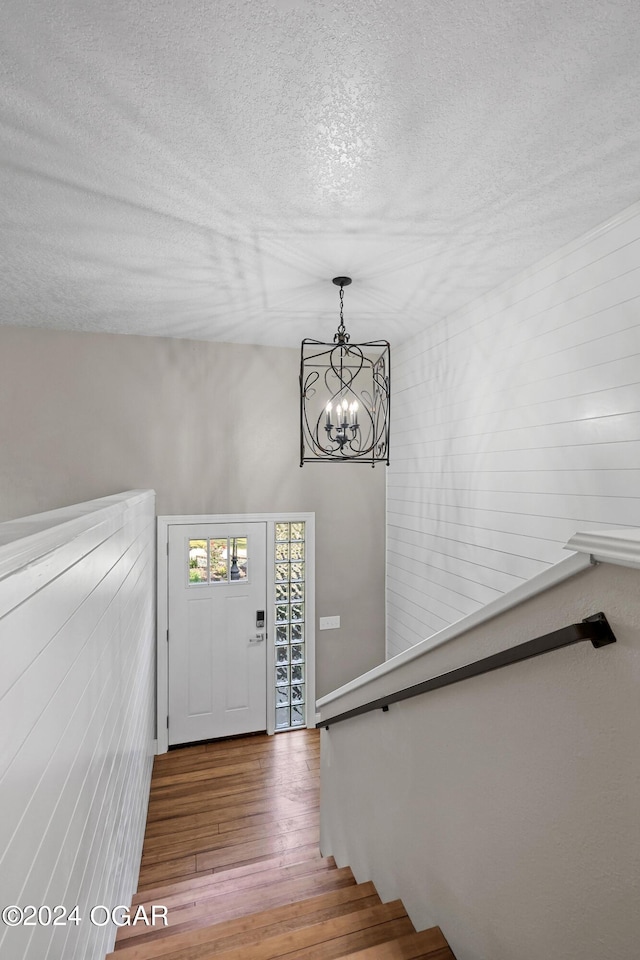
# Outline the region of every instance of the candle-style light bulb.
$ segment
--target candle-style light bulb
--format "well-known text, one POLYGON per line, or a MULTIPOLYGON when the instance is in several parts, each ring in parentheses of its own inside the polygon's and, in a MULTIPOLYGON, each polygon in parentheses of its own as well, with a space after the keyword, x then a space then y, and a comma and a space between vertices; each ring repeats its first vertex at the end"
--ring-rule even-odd
POLYGON ((332 406, 331 402, 329 402, 326 407, 326 425, 327 427, 331 427, 331 418, 332 406))
POLYGON ((352 405, 353 409, 353 424, 354 426, 358 426, 358 402, 354 401, 352 405))

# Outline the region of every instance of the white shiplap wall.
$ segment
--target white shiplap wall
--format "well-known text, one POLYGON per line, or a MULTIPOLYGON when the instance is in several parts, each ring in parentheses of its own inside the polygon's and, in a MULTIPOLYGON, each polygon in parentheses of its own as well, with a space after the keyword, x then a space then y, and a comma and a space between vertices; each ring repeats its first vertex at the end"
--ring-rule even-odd
POLYGON ((448 319, 426 324, 425 332, 395 350, 391 463, 387 478, 387 658, 394 655, 467 614, 566 556, 562 548, 574 531, 640 524, 640 204, 566 247, 501 288, 448 319))
POLYGON ((0 957, 15 960, 101 960, 112 947, 115 931, 111 924, 101 927, 89 923, 89 909, 96 904, 129 904, 138 879, 154 745, 154 682, 155 497, 152 491, 131 492, 0 525, 0 850, 0 905, 80 905, 80 925, 8 929, 0 922, 0 957))

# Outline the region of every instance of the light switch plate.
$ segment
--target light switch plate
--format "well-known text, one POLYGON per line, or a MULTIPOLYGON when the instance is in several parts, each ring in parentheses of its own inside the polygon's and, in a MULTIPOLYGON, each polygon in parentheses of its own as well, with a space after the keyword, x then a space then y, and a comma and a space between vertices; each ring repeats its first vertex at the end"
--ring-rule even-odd
POLYGON ((319 620, 319 629, 322 630, 331 629, 335 629, 340 628, 340 616, 330 616, 328 617, 321 617, 319 620))

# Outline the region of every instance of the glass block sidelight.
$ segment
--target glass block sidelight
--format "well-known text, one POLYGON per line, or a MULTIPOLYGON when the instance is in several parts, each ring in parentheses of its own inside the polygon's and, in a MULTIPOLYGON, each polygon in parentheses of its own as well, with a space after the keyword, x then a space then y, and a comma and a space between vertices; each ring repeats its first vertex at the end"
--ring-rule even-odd
POLYGON ((275 630, 275 731, 287 730, 305 725, 305 602, 305 522, 276 522, 275 527, 275 593, 273 599, 275 630))
POLYGON ((276 665, 276 684, 280 686, 283 685, 289 686, 290 682, 289 667, 285 665, 276 665))
MULTIPOLYGON (((290 585, 287 583, 276 583, 276 601, 283 601, 287 602, 290 598, 290 585)), ((295 586, 298 587, 297 583, 295 586)))
POLYGON ((305 725, 305 714, 304 705, 292 705, 291 710, 291 725, 292 727, 305 725))
POLYGON ((276 543, 275 553, 275 557, 277 562, 286 562, 290 560, 290 547, 289 543, 276 543))
POLYGON ((296 543, 292 543, 290 546, 290 559, 293 561, 300 561, 304 560, 304 542, 300 542, 296 543))
POLYGON ((290 729, 291 725, 290 718, 290 710, 289 706, 282 707, 276 706, 275 715, 276 713, 276 730, 290 729))

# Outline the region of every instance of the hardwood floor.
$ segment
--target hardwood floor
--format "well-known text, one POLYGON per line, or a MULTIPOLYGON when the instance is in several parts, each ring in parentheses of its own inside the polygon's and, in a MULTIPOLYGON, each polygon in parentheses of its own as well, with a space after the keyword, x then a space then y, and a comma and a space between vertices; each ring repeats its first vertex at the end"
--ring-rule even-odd
POLYGON ((349 867, 338 869, 333 858, 319 856, 319 732, 299 730, 273 736, 259 735, 180 749, 155 759, 138 891, 133 899, 131 914, 138 910, 150 917, 153 904, 166 908, 168 923, 125 925, 118 930, 114 960, 333 960, 348 956, 352 960, 455 960, 438 927, 417 934, 401 902, 382 903, 372 882, 357 883, 349 867))
POLYGON ((272 736, 258 735, 180 749, 157 757, 154 766, 139 888, 156 887, 175 879, 190 879, 267 859, 279 858, 281 865, 319 855, 319 731, 304 729, 272 736))

